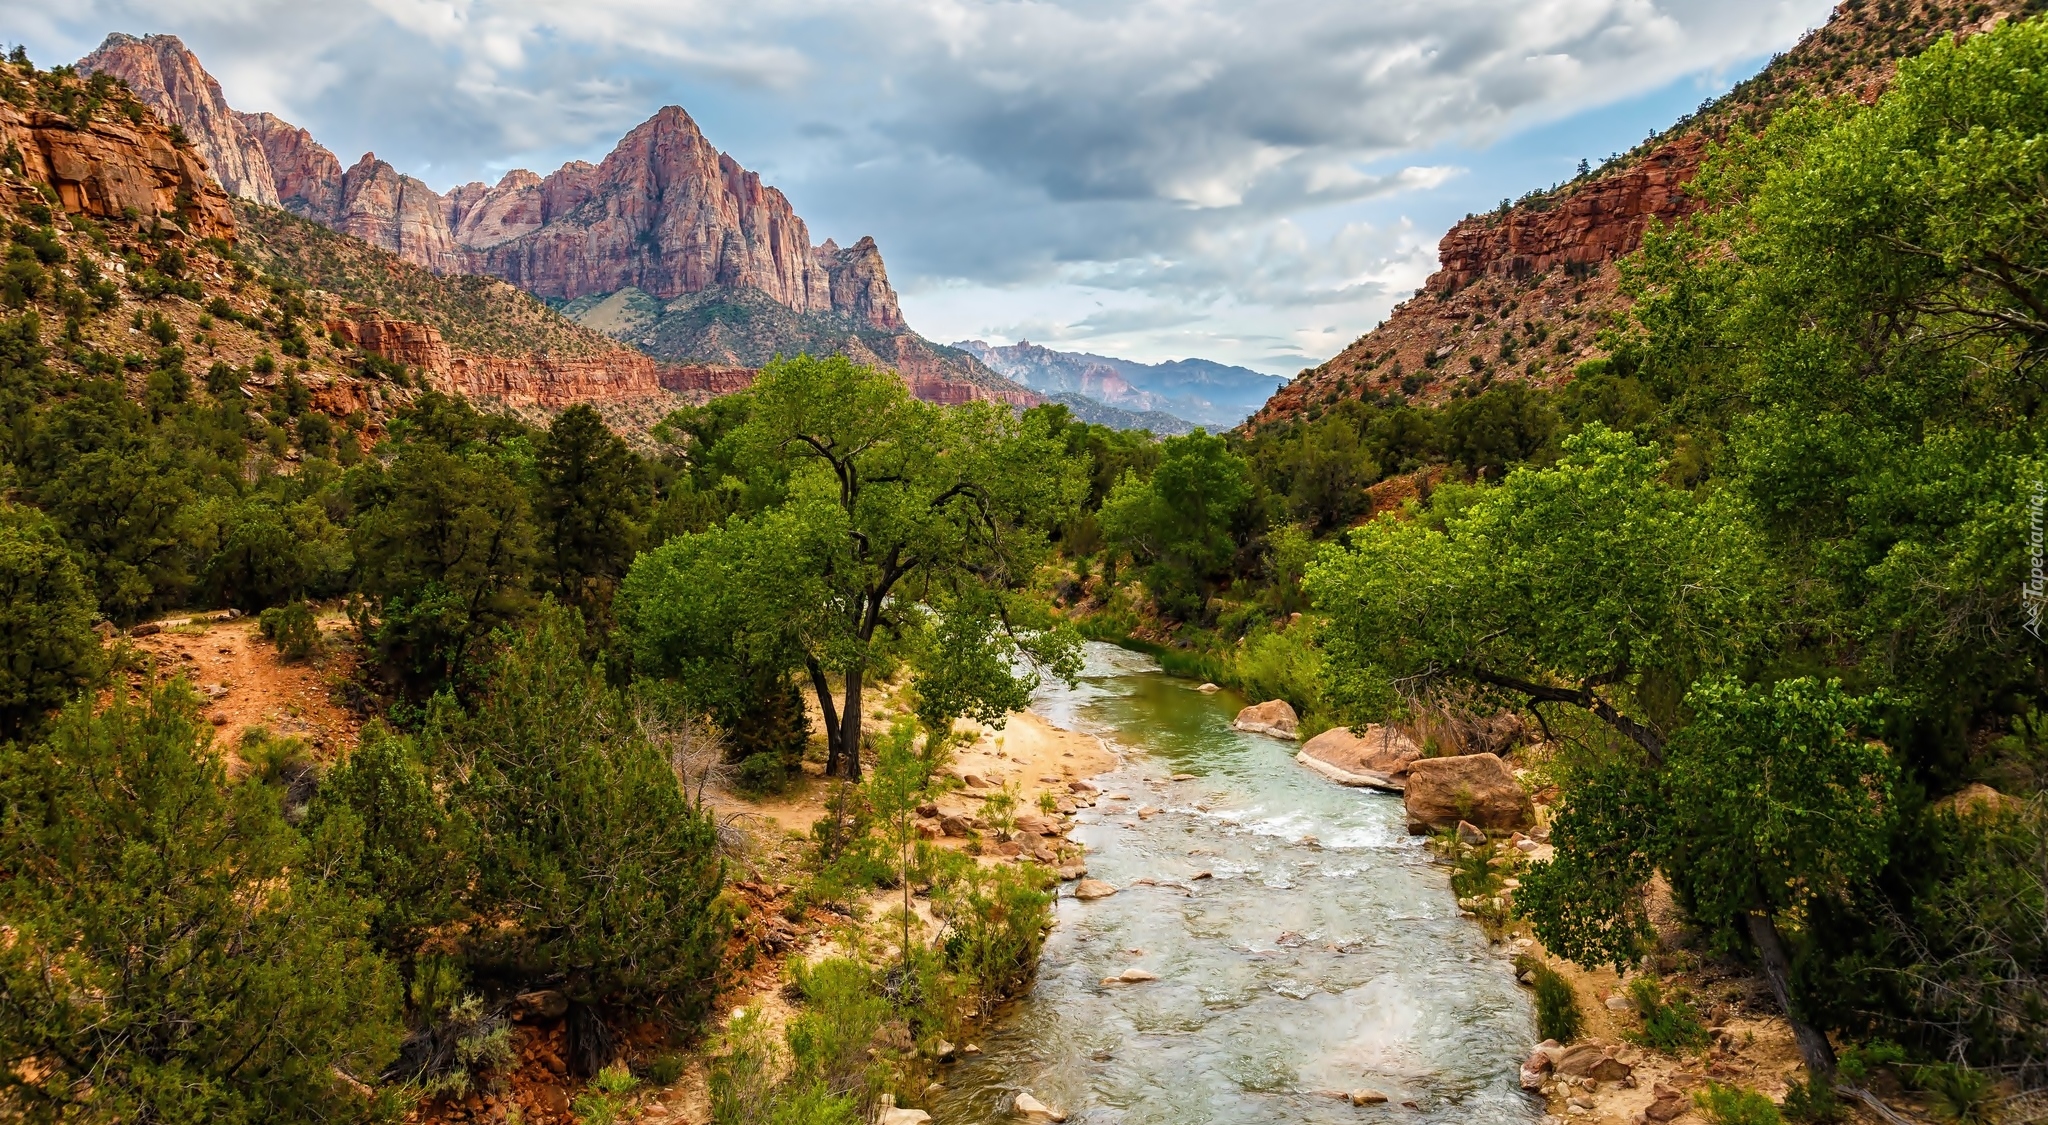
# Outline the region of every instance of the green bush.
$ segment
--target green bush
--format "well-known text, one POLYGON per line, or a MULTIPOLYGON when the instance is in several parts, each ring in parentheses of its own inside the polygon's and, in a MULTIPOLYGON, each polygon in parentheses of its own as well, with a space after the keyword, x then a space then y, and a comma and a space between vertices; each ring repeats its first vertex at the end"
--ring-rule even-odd
POLYGON ((646 1079, 652 1084, 659 1087, 667 1087, 673 1085, 683 1074, 687 1065, 681 1056, 674 1054, 660 1054, 646 1064, 646 1079))
POLYGON ((0 651, 8 655, 0 664, 0 740, 14 738, 40 724, 45 716, 79 692, 93 677, 100 661, 100 643, 92 628, 96 607, 92 592, 55 526, 38 511, 0 503, 0 651))
POLYGON ((942 946, 947 967, 960 974, 977 1009, 985 1015, 1032 976, 1050 919, 1055 875, 1044 867, 1003 865, 987 867, 966 863, 957 865, 933 892, 934 911, 943 917, 948 928, 942 946))
POLYGON ((36 1068, 7 1074, 9 1109, 31 1121, 316 1122, 361 1115, 369 1109, 358 1081, 376 1076, 395 1055, 399 1034, 397 977, 362 936, 366 904, 312 877, 303 841, 282 817, 275 796, 256 779, 230 783, 189 690, 175 681, 138 700, 119 691, 101 711, 85 700, 65 710, 45 742, 0 748, 0 834, 0 912, 11 932, 0 948, 0 1058, 39 1060, 36 1068))
POLYGON ((1827 1078, 1810 1078, 1791 1082, 1781 1103, 1781 1113, 1786 1120, 1804 1125, 1823 1125, 1840 1120, 1845 1109, 1827 1078))
POLYGON ((1637 1043, 1665 1053, 1672 1053, 1704 1047, 1711 1038, 1695 1007, 1685 995, 1679 992, 1667 1000, 1657 979, 1643 975, 1628 985, 1629 998, 1642 1022, 1642 1030, 1628 1036, 1637 1043))
MULTIPOLYGON (((467 775, 455 786, 455 801, 475 825, 478 872, 471 898, 474 911, 501 923, 478 936, 472 955, 482 963, 537 978, 556 977, 574 1005, 595 1016, 601 1004, 636 1004, 678 1023, 700 1017, 714 992, 729 923, 715 907, 725 873, 712 818, 689 798, 666 756, 647 736, 629 699, 582 657, 587 639, 575 612, 544 604, 527 628, 509 640, 473 716, 437 707, 423 739, 429 761, 463 764, 467 775)), ((598 1050, 592 1072, 611 1060, 598 1050)))
POLYGON ((1781 1125, 1782 1119, 1776 1106, 1767 1098, 1757 1092, 1739 1087, 1710 1082, 1705 1089, 1695 1093, 1694 1100, 1702 1115, 1714 1125, 1781 1125))
POLYGON ((1524 954, 1517 957, 1515 963, 1518 974, 1525 973, 1532 976, 1537 1012, 1538 1034, 1543 1038, 1567 1044, 1577 1040, 1583 1032, 1584 1020, 1574 990, 1568 980, 1534 955, 1524 954))
POLYGON ((1914 1084, 1928 1095, 1931 1110, 1937 1120, 1963 1125, 1988 1125, 2001 1119, 1998 1110, 2001 1099, 1995 1078, 1984 1072, 1947 1063, 1915 1067, 1910 1073, 1914 1084))
POLYGON ((315 616, 311 608, 300 601, 263 610, 259 617, 259 628, 262 635, 273 643, 280 655, 289 661, 302 661, 308 659, 318 651, 320 638, 315 616))

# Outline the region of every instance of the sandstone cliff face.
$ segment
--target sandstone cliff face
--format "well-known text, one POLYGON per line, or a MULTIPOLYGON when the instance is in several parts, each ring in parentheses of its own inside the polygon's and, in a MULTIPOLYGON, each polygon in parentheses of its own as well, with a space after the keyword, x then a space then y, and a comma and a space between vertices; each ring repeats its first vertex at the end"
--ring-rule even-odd
POLYGON ((629 133, 600 165, 573 164, 544 179, 508 176, 497 187, 464 197, 456 228, 476 234, 476 266, 542 296, 569 299, 635 287, 664 300, 716 287, 756 290, 798 313, 832 309, 827 271, 813 257, 807 229, 783 195, 710 145, 688 114, 672 105, 629 133))
POLYGON ((228 107, 219 85, 175 35, 151 35, 143 39, 116 32, 76 65, 82 76, 102 71, 122 80, 167 122, 178 122, 223 188, 230 194, 273 206, 280 203, 263 147, 248 135, 241 116, 228 107))
POLYGON ((398 174, 392 166, 368 152, 342 176, 337 218, 329 225, 438 273, 465 272, 466 256, 448 231, 443 199, 422 181, 398 174))
POLYGON ((337 225, 341 211, 342 168, 334 154, 314 140, 309 132, 268 113, 237 114, 246 134, 260 147, 273 177, 276 205, 331 227, 337 225))
POLYGON ((1453 227, 1439 243, 1440 271, 1429 280, 1428 289, 1439 291, 1462 289, 1483 275, 1522 279, 1567 266, 1597 267, 1634 251, 1652 222, 1670 223, 1698 209, 1698 200, 1683 190, 1698 170, 1707 142, 1700 134, 1689 134, 1663 145, 1620 174, 1594 180, 1552 206, 1516 208, 1503 217, 1470 217, 1453 227))
POLYGON ((539 352, 523 356, 472 355, 451 349, 434 326, 390 319, 368 310, 353 309, 327 319, 322 327, 356 347, 419 370, 434 390, 513 405, 558 408, 575 403, 618 401, 660 395, 667 388, 663 373, 650 357, 623 347, 597 356, 554 356, 539 352))
POLYGON ((816 262, 826 273, 829 296, 828 307, 860 323, 879 329, 900 329, 906 326, 892 288, 889 284, 878 247, 872 237, 864 237, 844 251, 829 239, 815 251, 816 262))
POLYGON ((78 65, 124 78, 143 100, 186 129, 229 191, 341 230, 438 272, 486 272, 540 296, 568 300, 635 287, 664 300, 718 288, 757 291, 798 313, 833 312, 871 329, 907 330, 877 247, 869 237, 844 250, 831 243, 813 249, 807 228, 784 195, 711 145, 680 107, 668 106, 627 134, 600 164, 572 161, 545 177, 517 169, 492 186, 473 182, 442 195, 369 153, 348 170, 308 133, 270 114, 239 113, 226 106, 217 83, 175 36, 134 37, 116 33, 78 65))
POLYGON ((235 228, 229 199, 193 151, 173 144, 160 125, 136 127, 94 119, 83 127, 55 114, 0 103, 0 135, 22 154, 25 177, 52 185, 66 211, 102 218, 119 218, 129 209, 144 217, 178 217, 193 236, 234 239, 235 228))

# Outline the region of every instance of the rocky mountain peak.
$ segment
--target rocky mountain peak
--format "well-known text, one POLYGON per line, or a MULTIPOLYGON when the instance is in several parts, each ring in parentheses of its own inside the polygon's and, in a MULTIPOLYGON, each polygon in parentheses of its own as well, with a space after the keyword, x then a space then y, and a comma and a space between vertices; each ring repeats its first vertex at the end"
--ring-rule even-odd
POLYGON ((139 98, 167 122, 178 123, 227 193, 274 206, 280 203, 263 147, 249 135, 238 114, 228 107, 220 86, 176 35, 134 36, 118 32, 109 34, 99 47, 76 65, 81 76, 104 72, 125 81, 139 98))

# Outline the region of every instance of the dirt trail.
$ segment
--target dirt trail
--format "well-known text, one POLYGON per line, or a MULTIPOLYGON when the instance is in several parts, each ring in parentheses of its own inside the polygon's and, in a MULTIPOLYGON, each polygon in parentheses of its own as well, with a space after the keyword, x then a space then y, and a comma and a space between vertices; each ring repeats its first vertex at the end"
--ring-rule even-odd
POLYGON ((223 621, 217 616, 174 619, 156 623, 161 631, 131 640, 131 644, 153 662, 158 677, 184 676, 206 701, 204 713, 216 728, 216 742, 234 761, 233 750, 246 730, 259 727, 307 741, 317 759, 328 762, 346 754, 357 742, 362 722, 337 702, 335 687, 349 679, 355 659, 343 633, 348 624, 339 614, 322 618, 323 652, 307 662, 287 663, 260 633, 255 619, 244 617, 223 621))

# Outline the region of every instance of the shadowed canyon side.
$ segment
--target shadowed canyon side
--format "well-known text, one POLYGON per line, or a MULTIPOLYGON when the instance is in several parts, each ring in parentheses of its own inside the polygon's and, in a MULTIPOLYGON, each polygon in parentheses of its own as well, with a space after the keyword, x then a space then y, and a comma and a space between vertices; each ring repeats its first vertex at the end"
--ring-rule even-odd
POLYGON ((1578 364, 1605 354, 1596 334, 1627 304, 1617 289, 1616 261, 1637 249, 1652 223, 1672 224, 1698 209, 1700 201, 1686 190, 1713 142, 1733 129, 1758 130, 1779 107, 1807 97, 1854 96, 1867 103, 1884 90, 1899 60, 1917 53, 1942 34, 1975 35, 2020 12, 2017 5, 1941 0, 1925 4, 1917 24, 1886 18, 1883 6, 1852 1, 1838 6, 1829 21, 1753 76, 1636 148, 1556 188, 1535 191, 1500 210, 1463 219, 1439 243, 1439 269, 1412 298, 1397 305, 1383 322, 1332 358, 1281 388, 1245 425, 1253 428, 1289 420, 1348 398, 1387 393, 1434 400, 1505 377, 1552 386, 1567 380, 1578 364))
POLYGON ((930 343, 907 326, 874 239, 866 236, 844 249, 830 239, 818 246, 784 194, 711 145, 687 111, 669 105, 629 132, 600 163, 572 161, 546 176, 514 169, 493 185, 472 181, 443 194, 368 152, 349 168, 303 130, 270 114, 239 113, 226 104, 219 85, 175 36, 114 34, 78 64, 81 74, 107 73, 126 81, 144 102, 184 129, 230 194, 281 207, 440 274, 479 273, 501 278, 546 301, 571 304, 636 294, 652 299, 646 330, 624 333, 592 324, 662 362, 758 367, 781 353, 836 351, 889 367, 934 402, 988 399, 1027 405, 1041 400, 964 353, 930 343))

